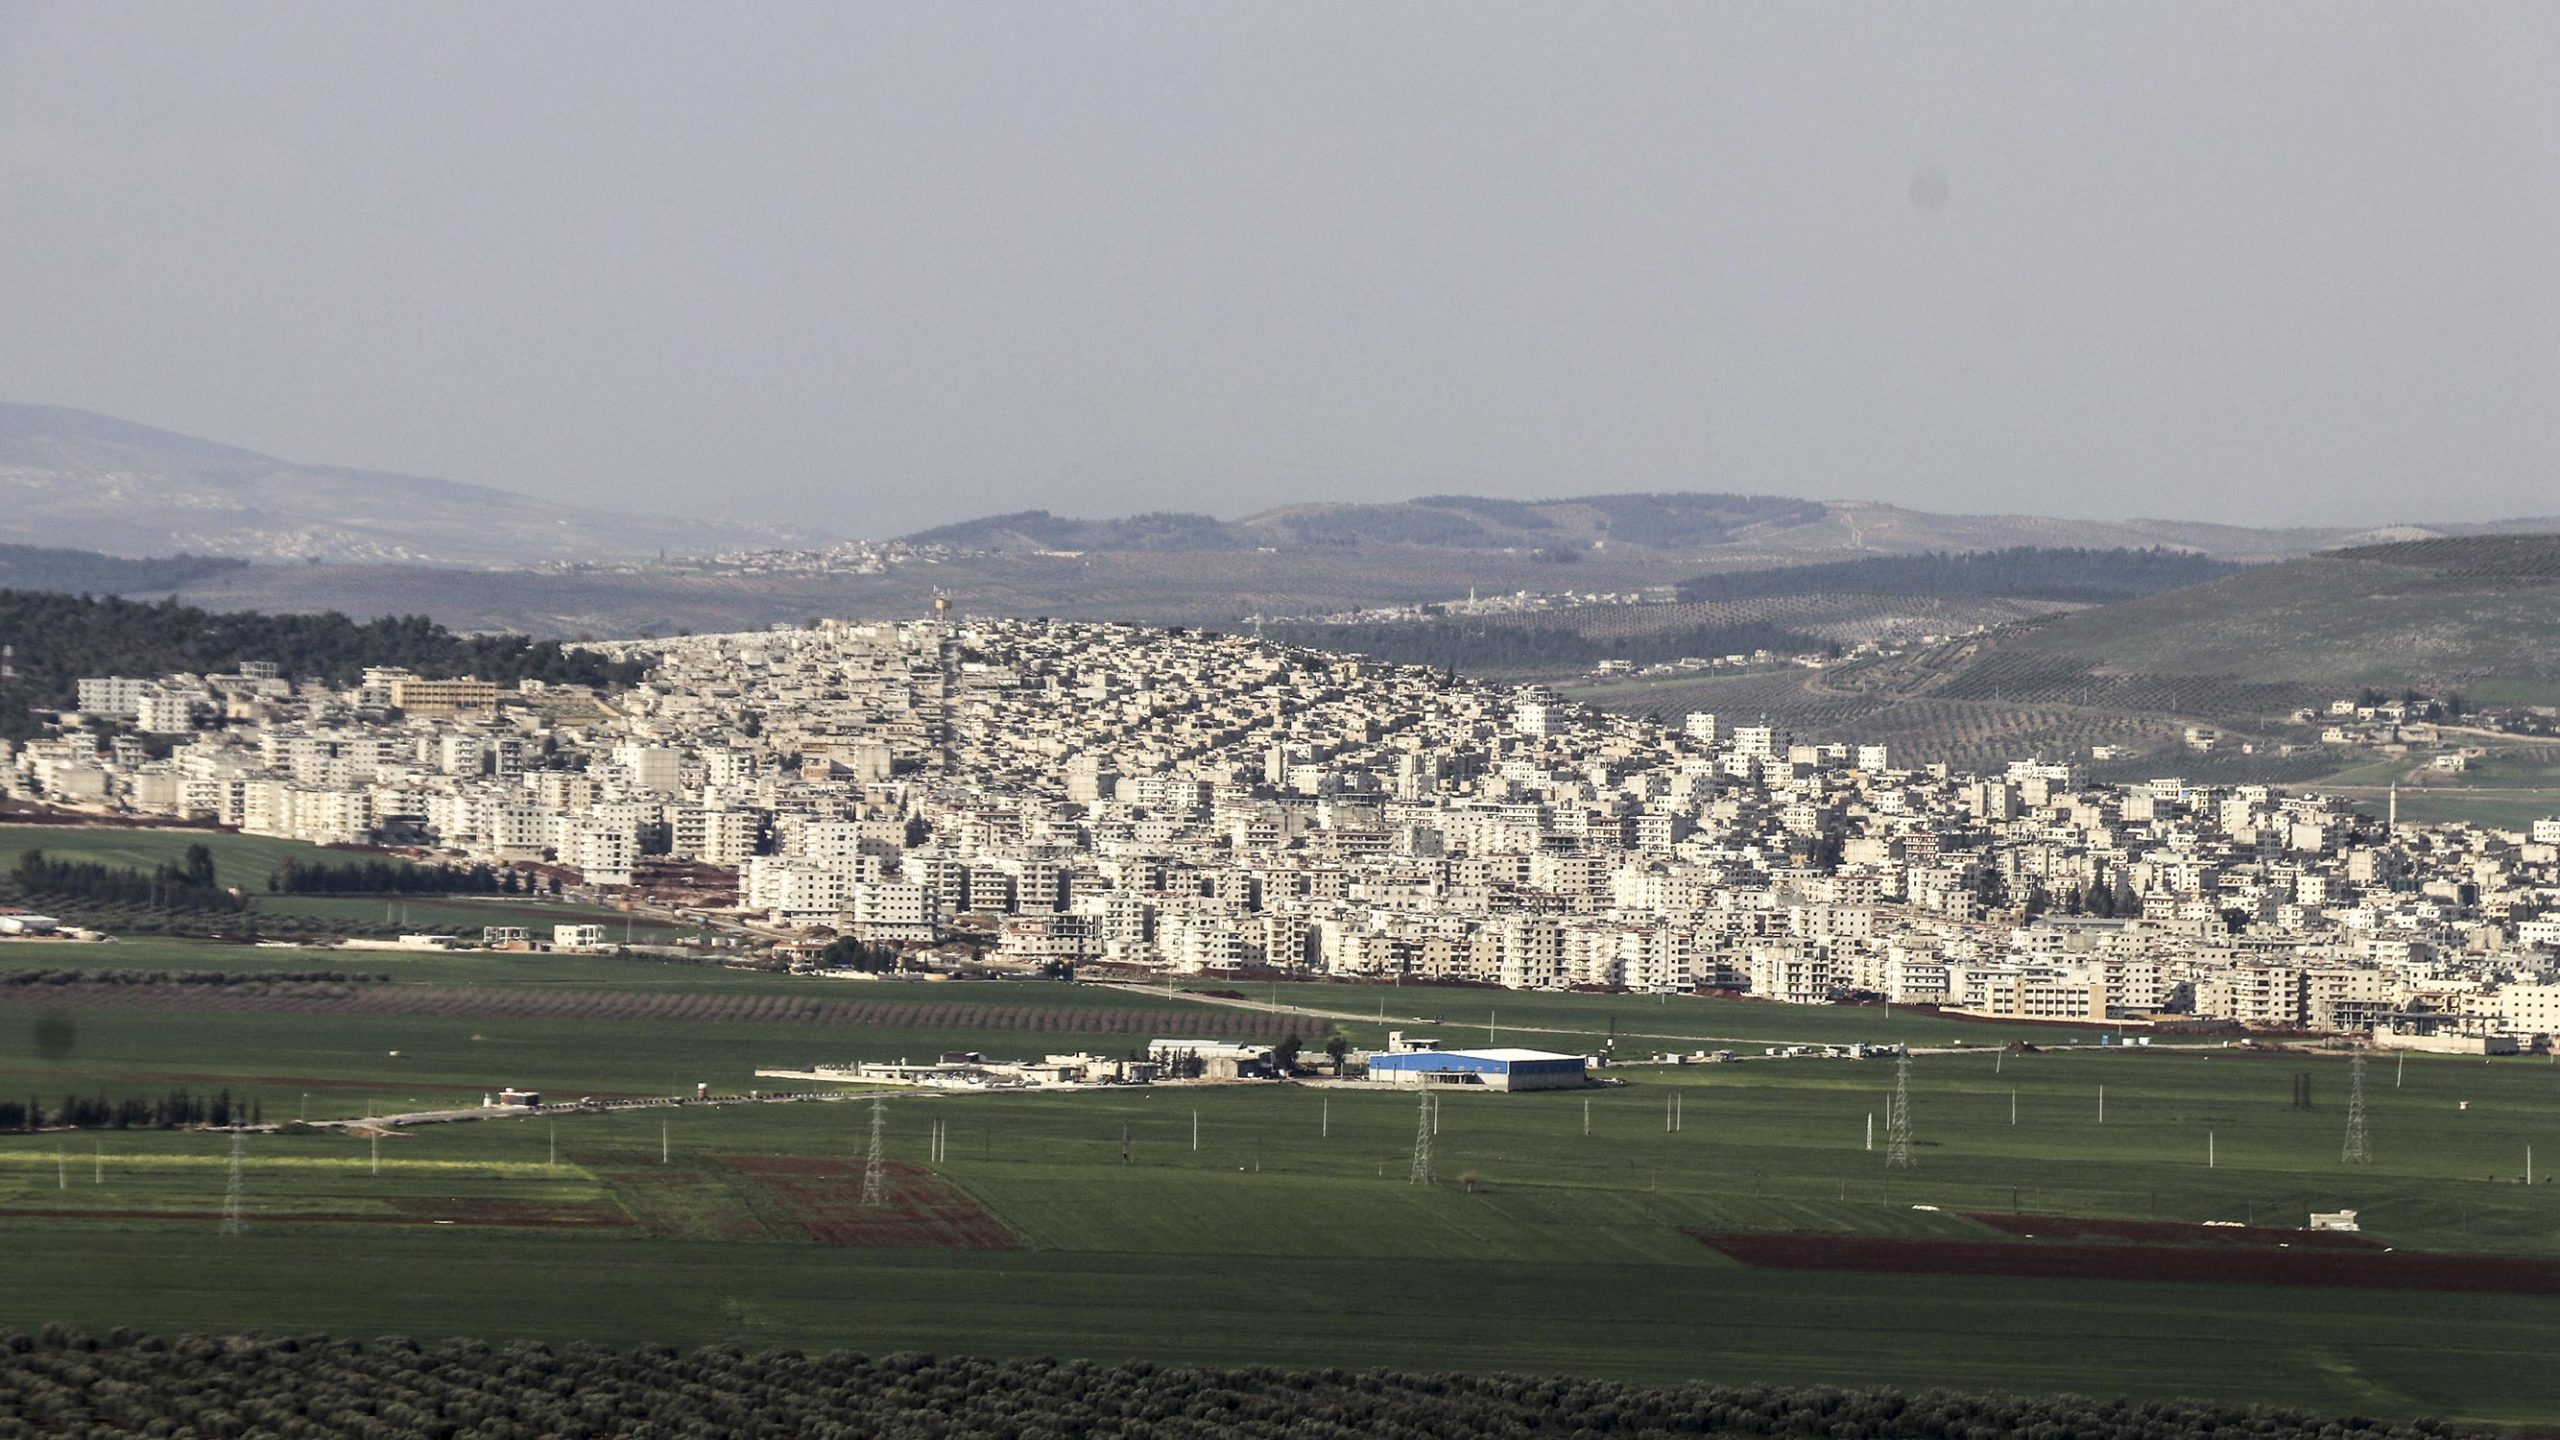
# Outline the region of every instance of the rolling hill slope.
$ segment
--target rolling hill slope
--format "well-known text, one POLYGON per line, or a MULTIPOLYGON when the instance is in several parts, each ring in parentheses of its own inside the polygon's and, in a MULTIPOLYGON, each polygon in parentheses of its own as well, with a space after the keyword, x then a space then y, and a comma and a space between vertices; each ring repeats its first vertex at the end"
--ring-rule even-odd
POLYGON ((2243 571, 2212 582, 2078 612, 1999 636, 1949 684, 1976 690, 2005 668, 2099 682, 2138 676, 2192 676, 2334 688, 2358 686, 2460 688, 2505 682, 2560 686, 2560 534, 2444 538, 2346 549, 2243 571))
MULTIPOLYGON (((2560 533, 2439 538, 2357 547, 2242 570, 2207 583, 2025 621, 1921 650, 1823 669, 1661 683, 1621 682, 1575 686, 1572 695, 1610 708, 1669 715, 1692 709, 1765 716, 1804 738, 1889 741, 1904 758, 1981 765, 2039 754, 2088 756, 2091 744, 2116 745, 2149 757, 2177 750, 2184 725, 2201 722, 2253 736, 2309 740, 2313 729, 2289 724, 2289 712, 2367 689, 2460 692, 2476 702, 2560 704, 2560 533)), ((2270 746, 2251 754, 2179 755, 2181 771, 2272 779, 2307 777, 2335 762, 2270 746)))

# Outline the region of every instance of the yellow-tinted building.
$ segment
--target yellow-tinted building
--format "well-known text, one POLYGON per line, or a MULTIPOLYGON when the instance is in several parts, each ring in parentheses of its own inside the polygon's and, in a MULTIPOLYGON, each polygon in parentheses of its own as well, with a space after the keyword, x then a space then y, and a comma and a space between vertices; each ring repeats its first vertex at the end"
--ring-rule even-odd
POLYGON ((415 678, 398 678, 390 684, 390 702, 396 708, 414 715, 447 715, 471 711, 494 710, 497 704, 498 688, 494 682, 468 678, 439 680, 415 678))

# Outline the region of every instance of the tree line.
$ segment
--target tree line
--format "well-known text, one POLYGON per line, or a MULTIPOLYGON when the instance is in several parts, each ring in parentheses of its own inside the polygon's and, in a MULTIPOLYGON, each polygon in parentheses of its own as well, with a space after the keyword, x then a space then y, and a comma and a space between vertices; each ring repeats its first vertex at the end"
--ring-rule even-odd
POLYGON ((49 1111, 38 1099, 0 1100, 0 1131, 27 1132, 50 1128, 137 1130, 167 1130, 199 1126, 221 1127, 262 1124, 262 1105, 256 1100, 236 1100, 226 1088, 208 1096, 178 1088, 150 1098, 67 1095, 49 1111))
POLYGON ((869 943, 850 936, 837 936, 815 957, 816 963, 823 968, 846 969, 877 973, 897 969, 900 953, 895 945, 869 943))
POLYGON ((1976 552, 1935 552, 1719 573, 1681 581, 1675 590, 1682 601, 1729 601, 1827 593, 1954 596, 1992 596, 2103 603, 2204 583, 2242 568, 2236 564, 2193 553, 2164 549, 2041 547, 2024 546, 1976 552))
POLYGON ((356 682, 367 667, 396 666, 433 678, 472 676, 507 684, 526 679, 598 685, 632 684, 646 672, 645 662, 614 662, 599 655, 520 635, 458 635, 424 616, 389 617, 359 622, 341 613, 289 614, 213 612, 167 600, 158 602, 23 590, 0 590, 0 640, 14 645, 15 680, 0 683, 0 738, 24 739, 40 732, 29 709, 66 709, 76 704, 78 678, 110 675, 149 676, 229 672, 245 660, 274 660, 288 674, 343 686, 356 682))
POLYGON ((57 1324, 0 1337, 0 1410, 28 1434, 111 1434, 555 1437, 789 1435, 821 1440, 1140 1435, 1168 1440, 1334 1440, 1463 1435, 1529 1440, 1651 1440, 1655 1437, 1803 1437, 1807 1440, 2061 1440, 2172 1440, 2221 1435, 2260 1440, 2461 1440, 2488 1435, 2427 1420, 2391 1423, 2260 1406, 1860 1389, 1634 1384, 1578 1377, 1188 1366, 1044 1359, 995 1360, 711 1346, 688 1352, 653 1343, 626 1352, 595 1345, 450 1339, 425 1345, 403 1335, 362 1342, 318 1336, 156 1336, 119 1328, 101 1337, 57 1324))
POLYGON ((246 899, 218 885, 209 853, 203 845, 195 845, 180 864, 163 864, 148 872, 128 867, 112 867, 100 862, 49 859, 40 848, 24 852, 9 874, 18 889, 26 895, 59 897, 77 901, 134 904, 169 910, 234 913, 247 909, 246 899))
MULTIPOLYGON (((483 863, 469 866, 409 865, 386 860, 314 861, 286 858, 271 873, 267 882, 270 893, 297 894, 422 895, 532 895, 545 893, 544 877, 483 863)), ((547 893, 557 895, 563 890, 556 876, 548 878, 547 893)))
POLYGON ((183 552, 167 557, 127 558, 78 549, 0 544, 0 587, 55 592, 163 593, 211 576, 247 567, 248 561, 229 557, 201 556, 183 552))

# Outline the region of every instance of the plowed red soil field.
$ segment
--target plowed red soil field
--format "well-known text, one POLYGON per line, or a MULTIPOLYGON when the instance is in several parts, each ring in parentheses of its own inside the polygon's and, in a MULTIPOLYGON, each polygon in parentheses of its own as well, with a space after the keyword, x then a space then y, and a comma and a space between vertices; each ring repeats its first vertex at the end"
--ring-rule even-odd
POLYGON ((404 1215, 415 1219, 478 1226, 556 1228, 630 1227, 637 1222, 619 1207, 607 1201, 567 1202, 552 1204, 494 1199, 413 1198, 396 1202, 404 1215))
POLYGON ((2325 1249, 2281 1249, 2125 1244, 2092 1244, 2013 1240, 1969 1241, 1838 1235, 1694 1233, 1696 1238, 1729 1257, 1765 1268, 2015 1277, 2409 1289, 2471 1293, 2560 1294, 2560 1261, 2506 1257, 2325 1249))
POLYGON ((718 1156, 718 1165, 762 1189, 801 1238, 825 1244, 949 1248, 1019 1249, 1021 1240, 960 1189, 921 1166, 892 1161, 887 1167, 886 1205, 873 1210, 860 1204, 864 1167, 861 1163, 800 1157, 718 1156))
POLYGON ((2360 1234, 2234 1225, 2220 1226, 2178 1222, 2116 1220, 2052 1215, 1966 1212, 1966 1218, 2012 1234, 2034 1239, 2101 1239, 2212 1247, 2278 1249, 2295 1248, 2380 1251, 2386 1247, 2360 1234))

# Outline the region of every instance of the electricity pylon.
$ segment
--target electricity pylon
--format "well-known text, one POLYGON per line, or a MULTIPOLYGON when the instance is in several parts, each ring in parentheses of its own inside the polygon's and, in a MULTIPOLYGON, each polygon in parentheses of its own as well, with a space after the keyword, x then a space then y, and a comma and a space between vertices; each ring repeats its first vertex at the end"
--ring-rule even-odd
POLYGON ((1429 1185, 1437 1182, 1433 1154, 1433 1112, 1432 1097, 1426 1087, 1421 1092, 1417 1133, 1408 1183, 1429 1185))
POLYGON ((2371 1163, 2364 1097, 2365 1058, 2359 1055, 2351 1058, 2350 1072, 2351 1080, 2348 1113, 2342 1156, 2343 1163, 2371 1163))
POLYGON ((243 1233, 245 1202, 245 1134, 236 1124, 232 1129, 232 1146, 228 1170, 228 1179, 220 1232, 223 1236, 237 1236, 243 1233))
POLYGON ((860 1203, 866 1208, 884 1208, 886 1201, 885 1119, 885 1097, 875 1095, 872 1110, 869 1146, 860 1203))

